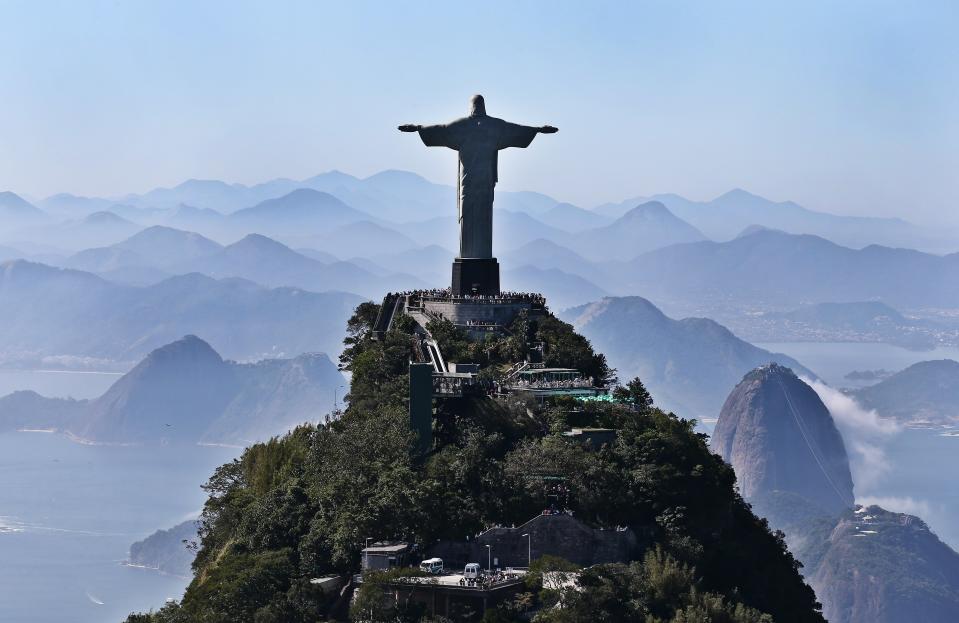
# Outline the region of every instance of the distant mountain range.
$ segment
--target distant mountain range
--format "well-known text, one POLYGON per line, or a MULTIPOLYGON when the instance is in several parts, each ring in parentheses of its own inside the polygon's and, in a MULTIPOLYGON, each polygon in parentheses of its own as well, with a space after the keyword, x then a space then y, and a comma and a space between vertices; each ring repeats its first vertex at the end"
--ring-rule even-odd
POLYGON ((502 287, 508 290, 528 292, 538 292, 545 295, 552 310, 561 310, 586 303, 607 296, 608 293, 581 277, 555 268, 547 269, 526 265, 504 271, 502 277, 502 287))
POLYGON ((111 280, 138 285, 150 285, 171 276, 196 272, 216 278, 239 277, 272 287, 283 286, 300 287, 314 291, 349 291, 377 298, 390 289, 425 287, 426 283, 412 276, 386 271, 382 274, 375 274, 353 263, 335 260, 326 262, 311 258, 263 235, 250 234, 230 245, 223 246, 198 234, 153 225, 128 239, 108 247, 85 250, 62 261, 68 267, 89 271, 111 280))
POLYGON ((823 613, 831 623, 897 623, 912 620, 934 623, 951 623, 959 606, 959 555, 937 538, 920 518, 887 511, 877 506, 853 506, 853 488, 845 446, 828 410, 813 390, 790 371, 779 366, 767 366, 748 373, 727 399, 712 437, 712 448, 734 467, 740 489, 758 515, 766 517, 773 529, 782 530, 792 553, 803 563, 803 572, 823 606, 823 613))
MULTIPOLYGON (((387 170, 362 179, 335 170, 301 180, 281 178, 254 185, 230 184, 215 180, 188 180, 173 188, 159 188, 141 195, 129 195, 116 199, 117 203, 127 204, 143 208, 176 208, 182 204, 229 213, 303 189, 309 189, 331 194, 353 208, 376 217, 396 222, 417 221, 450 214, 451 206, 455 206, 455 187, 431 183, 420 176, 406 171, 387 170)), ((533 213, 542 213, 556 205, 557 201, 540 193, 499 191, 497 197, 499 207, 533 213)))
MULTIPOLYGON (((950 236, 926 230, 899 219, 840 216, 806 209, 793 202, 775 202, 740 189, 734 189, 710 201, 700 202, 669 194, 629 199, 618 204, 606 204, 589 211, 538 193, 497 191, 497 208, 524 212, 538 217, 546 224, 568 231, 578 231, 604 226, 641 204, 652 200, 662 203, 677 217, 687 222, 711 239, 728 240, 750 225, 757 224, 794 233, 807 233, 829 238, 840 244, 858 248, 871 244, 924 248, 942 252, 955 250, 950 236)), ((379 219, 395 222, 423 221, 436 217, 451 216, 450 209, 455 203, 455 190, 452 186, 432 183, 413 173, 395 170, 382 172, 362 179, 337 171, 331 171, 302 180, 278 179, 255 185, 229 184, 214 180, 189 180, 173 188, 156 189, 145 194, 121 197, 113 202, 145 208, 173 209, 183 205, 229 213, 302 189, 309 189, 330 194, 352 208, 379 219)), ((65 203, 63 196, 42 201, 41 206, 65 203)), ((89 209, 107 209, 102 201, 95 203, 86 200, 89 209)))
POLYGON ((712 418, 717 416, 729 392, 750 369, 774 361, 815 378, 813 373, 788 356, 769 352, 741 340, 723 326, 711 320, 702 318, 670 319, 649 301, 639 297, 608 298, 562 312, 561 317, 589 339, 597 350, 605 353, 611 365, 616 368, 622 381, 638 376, 643 380, 658 405, 681 414, 685 417, 712 418))
POLYGON ((343 326, 362 297, 344 292, 315 293, 296 288, 267 288, 242 279, 215 279, 195 273, 173 277, 147 287, 122 286, 86 272, 62 269, 20 260, 0 264, 0 344, 0 361, 38 364, 46 358, 61 357, 102 360, 124 368, 157 347, 188 333, 201 335, 228 358, 242 360, 292 356, 305 352, 318 351, 336 354, 340 351, 343 326))
POLYGON ((649 252, 621 265, 614 273, 628 291, 642 293, 671 309, 736 308, 796 308, 804 304, 877 300, 901 309, 924 307, 959 307, 959 254, 938 256, 905 249, 871 246, 856 251, 816 236, 790 234, 779 231, 760 229, 726 242, 700 242, 674 245, 649 252))
POLYGON ((645 252, 675 244, 702 241, 707 239, 698 229, 671 213, 662 203, 654 201, 638 205, 610 224, 592 229, 586 229, 569 237, 569 243, 572 248, 584 256, 596 261, 615 260, 630 260, 645 252))
POLYGON ((236 211, 224 218, 231 228, 244 233, 261 233, 267 235, 302 235, 307 232, 323 232, 348 224, 370 219, 370 215, 355 209, 328 193, 307 188, 300 188, 280 197, 268 199, 253 206, 236 211))
MULTIPOLYGON (((164 224, 199 232, 217 239, 216 230, 226 224, 254 226, 243 230, 232 230, 226 238, 234 239, 245 233, 259 233, 277 238, 279 231, 260 227, 286 228, 287 224, 258 218, 265 212, 273 213, 273 202, 284 204, 292 222, 305 215, 296 209, 310 208, 310 216, 327 215, 326 228, 346 224, 344 219, 367 220, 396 229, 396 224, 425 223, 435 218, 455 220, 455 187, 432 183, 411 172, 389 170, 361 179, 335 170, 301 180, 280 178, 250 186, 213 180, 188 180, 177 186, 113 198, 79 197, 67 194, 53 195, 34 206, 11 192, 0 194, 0 228, 42 224, 58 218, 78 219, 90 213, 108 210, 140 225, 164 224), (19 218, 15 221, 5 217, 15 212, 19 218), (241 212, 232 223, 228 217, 241 212)), ((533 217, 546 227, 573 234, 608 226, 642 204, 654 202, 666 207, 672 219, 713 240, 727 241, 749 226, 758 225, 797 234, 817 235, 857 249, 871 244, 925 249, 936 252, 956 251, 954 233, 925 229, 899 219, 838 216, 806 209, 792 202, 775 202, 737 188, 707 202, 692 201, 673 194, 638 197, 588 210, 538 193, 497 191, 496 211, 522 213, 533 217)), ((420 244, 449 244, 450 238, 422 240, 420 244)), ((497 251, 522 245, 529 240, 513 241, 497 251)))
POLYGON ((39 237, 43 238, 45 243, 56 246, 63 246, 68 247, 81 240, 85 243, 105 243, 114 241, 118 237, 129 236, 141 229, 139 225, 113 212, 107 211, 97 211, 89 214, 81 218, 71 219, 52 225, 47 225, 42 228, 21 232, 21 235, 28 236, 34 233, 39 237))
MULTIPOLYGON (((920 242, 916 228, 903 221, 838 216, 814 212, 790 202, 776 203, 737 189, 708 202, 692 202, 672 194, 633 199, 589 210, 536 193, 498 191, 494 217, 495 251, 501 262, 504 282, 518 289, 543 290, 556 310, 608 296, 643 295, 674 316, 709 316, 751 340, 817 339, 890 342, 915 347, 959 343, 959 323, 933 323, 913 317, 959 306, 959 253, 945 256, 874 245, 856 250, 806 232, 822 233, 856 246, 859 238, 891 243, 920 242), (902 312, 898 317, 877 315, 868 320, 853 308, 881 304, 902 312)), ((152 286, 175 275, 197 272, 218 278, 239 277, 269 287, 290 286, 312 291, 341 290, 376 299, 386 291, 447 285, 450 259, 458 240, 454 189, 404 171, 385 171, 363 179, 333 171, 302 180, 278 179, 251 186, 193 179, 174 187, 116 198, 79 197, 62 194, 32 204, 11 192, 0 193, 0 261, 17 258, 90 272, 121 285, 152 286)))
POLYGON ((942 343, 952 343, 959 335, 959 327, 944 321, 907 317, 895 309, 879 301, 861 301, 846 303, 822 303, 807 305, 791 311, 746 314, 727 321, 732 329, 746 339, 755 342, 785 342, 789 341, 890 343, 914 349, 931 348, 942 343))
POLYGON ((31 204, 15 193, 8 191, 0 191, 0 228, 0 232, 26 226, 40 224, 49 218, 44 212, 31 204))
POLYGON ((153 226, 142 230, 126 239, 106 247, 88 249, 71 256, 67 261, 70 267, 93 272, 101 272, 129 266, 150 267, 165 271, 177 265, 212 255, 223 249, 222 245, 199 234, 161 226, 153 226))
POLYGON ((893 418, 902 423, 911 424, 925 423, 954 425, 959 423, 959 362, 945 359, 941 360, 919 362, 875 384, 852 392, 856 399, 866 408, 876 410, 881 417, 893 418))
POLYGON ((561 270, 567 273, 576 275, 597 283, 604 275, 597 265, 576 252, 553 241, 542 238, 538 238, 500 255, 500 262, 505 265, 527 265, 546 270, 553 269, 561 270))
POLYGON ((325 354, 304 354, 292 359, 276 359, 244 364, 225 361, 204 341, 194 336, 187 336, 155 350, 97 399, 77 401, 42 397, 32 392, 19 392, 0 398, 0 429, 29 428, 54 428, 82 441, 100 443, 204 442, 244 444, 280 433, 307 421, 317 421, 333 409, 334 394, 346 381, 325 354))
POLYGON ((611 224, 615 218, 589 210, 567 203, 558 203, 550 209, 537 215, 540 220, 560 229, 570 232, 577 232, 605 226, 611 224))
POLYGON ((619 216, 640 203, 652 200, 661 202, 677 216, 691 224, 713 240, 724 241, 731 239, 752 224, 796 234, 809 234, 823 237, 845 246, 860 248, 873 244, 926 249, 935 252, 957 251, 953 236, 920 227, 899 219, 849 216, 843 216, 810 210, 790 201, 776 202, 740 189, 734 189, 710 201, 692 201, 675 194, 656 195, 649 197, 639 197, 614 204, 607 204, 597 207, 596 211, 608 216, 619 216))

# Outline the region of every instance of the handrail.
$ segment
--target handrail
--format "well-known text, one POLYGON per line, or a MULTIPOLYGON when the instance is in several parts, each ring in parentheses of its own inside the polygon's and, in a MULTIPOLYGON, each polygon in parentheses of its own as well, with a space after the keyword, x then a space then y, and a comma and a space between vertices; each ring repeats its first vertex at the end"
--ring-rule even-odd
POLYGON ((387 326, 387 332, 391 329, 398 313, 403 300, 404 299, 397 294, 394 301, 387 326))
POLYGON ((425 340, 432 359, 433 360, 434 368, 437 372, 446 373, 448 369, 446 363, 443 358, 440 348, 436 340, 430 338, 425 340))
POLYGON ((528 361, 524 361, 516 364, 509 369, 503 378, 503 383, 509 382, 532 365, 528 361))
POLYGON ((383 302, 380 307, 373 325, 372 332, 374 338, 384 335, 392 324, 393 318, 397 308, 397 304, 399 300, 399 295, 392 293, 388 293, 384 298, 383 302))

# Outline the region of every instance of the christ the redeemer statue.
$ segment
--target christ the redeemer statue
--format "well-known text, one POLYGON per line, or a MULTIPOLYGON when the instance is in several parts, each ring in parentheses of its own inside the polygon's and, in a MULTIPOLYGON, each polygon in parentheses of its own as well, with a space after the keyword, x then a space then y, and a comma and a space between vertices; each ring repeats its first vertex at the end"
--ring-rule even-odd
POLYGON ((481 95, 473 95, 469 115, 446 124, 425 126, 415 125, 403 125, 398 128, 404 132, 418 132, 424 145, 446 147, 459 152, 458 213, 460 229, 459 255, 453 265, 453 290, 455 294, 497 294, 499 290, 498 265, 492 254, 492 210, 497 173, 498 151, 508 147, 526 148, 538 133, 555 133, 558 129, 552 126, 532 127, 512 123, 486 115, 484 99, 481 95))

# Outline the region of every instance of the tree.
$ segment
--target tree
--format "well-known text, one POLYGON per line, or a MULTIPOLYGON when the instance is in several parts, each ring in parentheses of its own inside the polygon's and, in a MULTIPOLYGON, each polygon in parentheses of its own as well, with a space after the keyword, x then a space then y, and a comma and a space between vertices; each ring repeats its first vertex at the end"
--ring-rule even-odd
POLYGON ((653 406, 654 402, 652 397, 644 385, 639 377, 635 377, 624 386, 617 386, 613 391, 613 397, 624 403, 633 405, 636 410, 643 413, 648 413, 653 406))

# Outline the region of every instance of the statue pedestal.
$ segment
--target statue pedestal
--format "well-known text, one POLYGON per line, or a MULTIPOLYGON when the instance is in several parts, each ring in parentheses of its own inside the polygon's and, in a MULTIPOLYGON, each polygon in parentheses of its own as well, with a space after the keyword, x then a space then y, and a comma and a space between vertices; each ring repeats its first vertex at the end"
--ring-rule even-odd
POLYGON ((499 267, 496 258, 455 258, 452 267, 452 295, 496 295, 500 294, 499 267))

